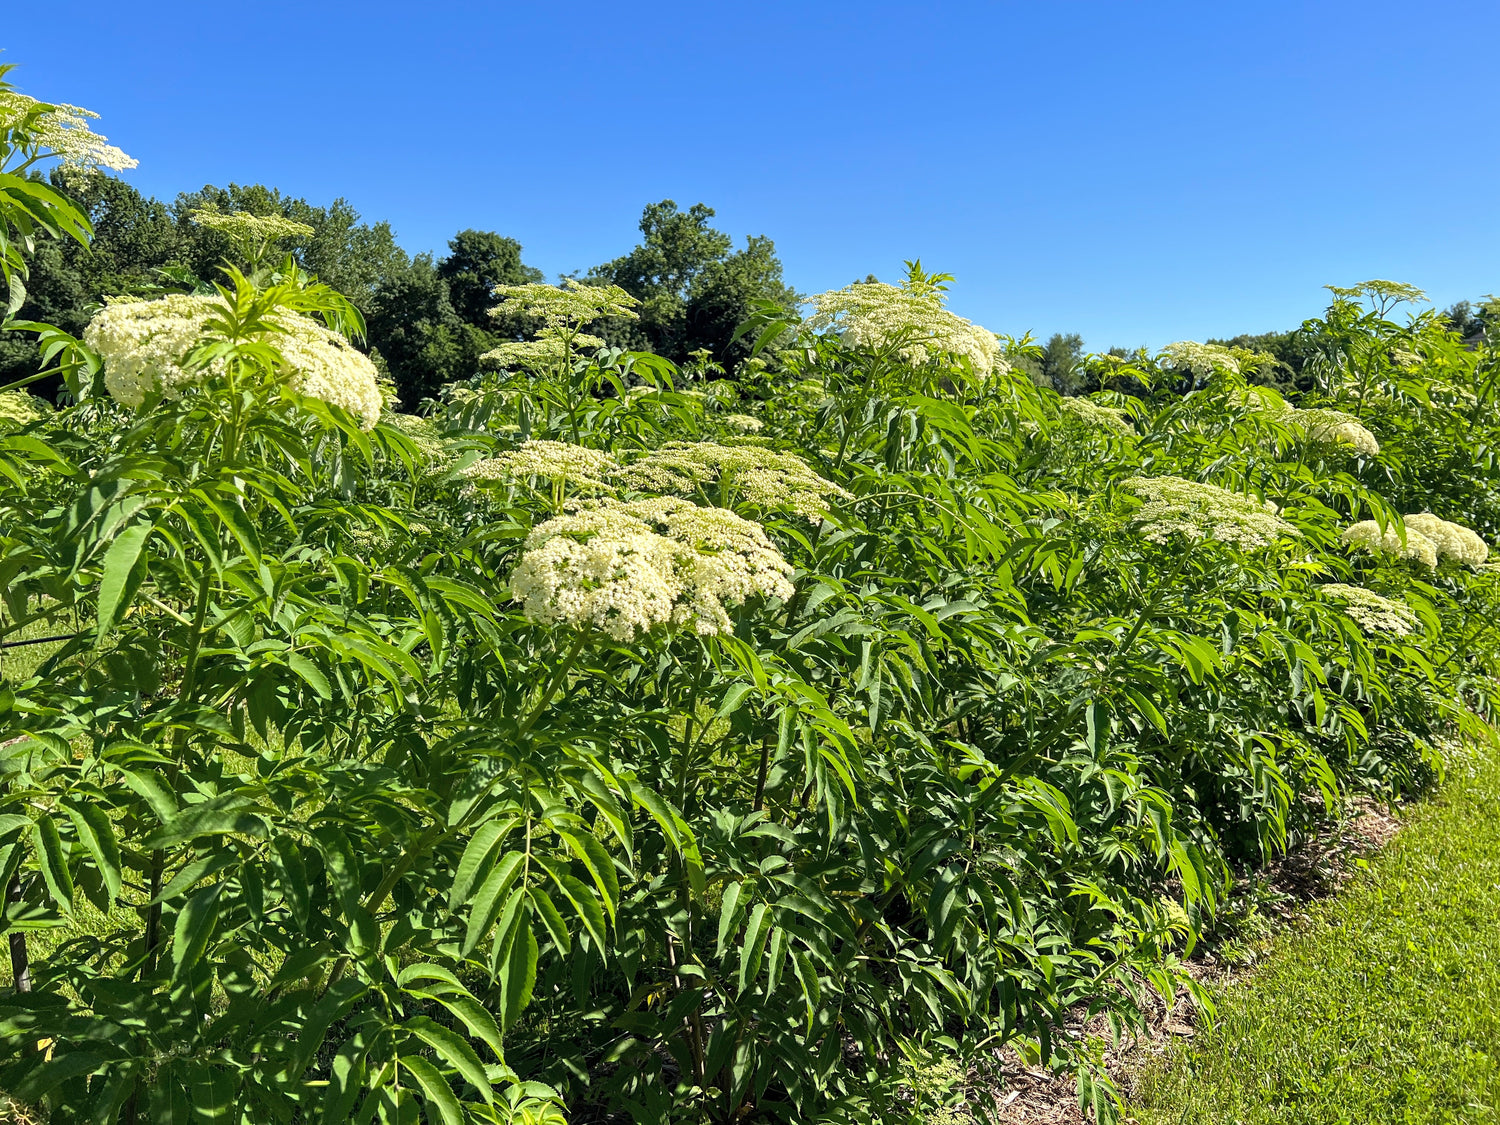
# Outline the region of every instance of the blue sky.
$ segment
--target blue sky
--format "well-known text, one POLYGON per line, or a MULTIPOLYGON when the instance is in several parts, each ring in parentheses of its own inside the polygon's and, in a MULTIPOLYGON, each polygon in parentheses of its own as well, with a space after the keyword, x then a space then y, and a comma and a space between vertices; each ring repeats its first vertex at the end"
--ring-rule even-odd
POLYGON ((642 205, 663 198, 711 204, 724 231, 774 237, 791 284, 808 293, 874 274, 896 281, 905 257, 957 275, 951 307, 1000 333, 1079 331, 1093 349, 1291 327, 1322 308, 1322 285, 1383 276, 1424 286, 1439 305, 1500 290, 1500 150, 1493 48, 1500 39, 1500 3, 1278 2, 776 3, 366 3, 141 4, 71 0, 64 40, 51 20, 8 21, 0 44, 23 92, 98 110, 100 130, 142 162, 128 179, 163 199, 207 183, 264 182, 321 204, 343 195, 368 219, 389 219, 408 250, 439 250, 458 228, 496 229, 523 242, 526 260, 552 274, 586 268, 630 248, 642 205))

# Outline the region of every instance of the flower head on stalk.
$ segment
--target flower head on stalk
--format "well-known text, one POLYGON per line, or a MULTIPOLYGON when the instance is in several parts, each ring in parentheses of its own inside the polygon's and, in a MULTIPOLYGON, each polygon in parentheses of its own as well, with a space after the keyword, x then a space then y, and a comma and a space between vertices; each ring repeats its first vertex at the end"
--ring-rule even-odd
MULTIPOLYGON (((184 357, 203 337, 211 320, 224 312, 224 301, 218 296, 173 295, 152 300, 115 299, 96 315, 84 331, 84 340, 103 360, 106 389, 117 402, 138 408, 152 392, 171 399, 206 377, 223 377, 227 361, 219 357, 201 368, 189 368, 184 357)), ((280 354, 291 377, 292 390, 340 407, 359 417, 367 430, 377 423, 383 406, 375 365, 344 338, 311 318, 283 308, 267 318, 279 331, 267 338, 280 354)))
POLYGON ((1063 397, 1058 404, 1060 418, 1097 432, 1112 433, 1118 436, 1134 438, 1136 431, 1123 410, 1105 406, 1083 397, 1063 397))
POLYGON ((1158 354, 1158 363, 1173 370, 1189 372, 1198 377, 1207 377, 1221 370, 1235 375, 1241 372, 1241 362, 1230 349, 1221 346, 1190 341, 1181 341, 1165 345, 1158 354))
POLYGON ((1342 533, 1342 541, 1351 546, 1374 553, 1392 554, 1399 558, 1418 562, 1430 568, 1435 568, 1437 564, 1437 549, 1435 543, 1426 535, 1416 528, 1406 527, 1404 539, 1402 533, 1395 525, 1387 525, 1383 528, 1374 520, 1365 520, 1353 524, 1342 533))
POLYGON ((759 525, 723 509, 704 508, 674 497, 659 497, 636 502, 596 501, 538 525, 527 538, 520 561, 510 579, 511 591, 527 616, 536 622, 597 629, 624 643, 659 626, 689 626, 700 635, 709 636, 733 630, 726 608, 755 596, 790 598, 792 569, 759 525))
POLYGON ((725 425, 742 433, 753 434, 758 433, 762 430, 764 425, 761 420, 752 416, 743 414, 728 414, 722 420, 725 425))
POLYGON ((572 332, 594 321, 608 318, 639 319, 635 309, 639 301, 616 285, 594 286, 567 277, 559 287, 537 283, 496 286, 492 293, 503 302, 490 310, 491 315, 499 316, 517 312, 542 320, 544 327, 572 332))
POLYGON ((1286 402, 1276 393, 1266 388, 1247 388, 1242 395, 1246 406, 1276 422, 1300 432, 1310 442, 1347 446, 1364 456, 1377 456, 1381 449, 1375 436, 1356 416, 1331 408, 1297 408, 1286 402))
POLYGON ((737 494, 756 507, 766 511, 787 510, 816 523, 826 516, 831 499, 851 499, 851 493, 819 475, 805 462, 793 455, 753 445, 726 446, 711 442, 670 442, 621 468, 615 476, 628 487, 640 491, 690 495, 698 491, 726 490, 737 494))
POLYGON ((608 453, 567 442, 534 439, 523 442, 519 448, 499 453, 493 457, 476 462, 464 469, 462 475, 476 482, 512 481, 538 478, 568 487, 575 492, 605 492, 613 490, 607 476, 620 466, 608 453))
POLYGON ((107 142, 107 138, 92 131, 88 122, 98 119, 98 114, 83 108, 62 103, 44 103, 9 89, 0 89, 0 130, 16 129, 31 116, 27 131, 31 144, 48 151, 66 167, 83 168, 104 168, 120 171, 136 168, 139 162, 107 142))
POLYGON ((1439 518, 1428 512, 1405 516, 1403 520, 1409 535, 1414 530, 1432 541, 1438 556, 1450 558, 1465 565, 1476 566, 1484 563, 1489 555, 1489 547, 1482 537, 1466 526, 1439 518))
POLYGON ((1209 539, 1225 542, 1247 551, 1267 546, 1284 537, 1298 537, 1300 533, 1279 516, 1275 505, 1252 496, 1231 492, 1217 486, 1172 476, 1139 477, 1125 482, 1125 487, 1146 501, 1133 518, 1145 538, 1153 542, 1165 543, 1179 536, 1190 541, 1209 539))
POLYGON ((539 370, 551 367, 567 359, 570 355, 597 351, 605 346, 604 339, 583 333, 576 333, 570 336, 560 328, 545 328, 532 340, 503 342, 479 357, 481 364, 507 370, 519 369, 539 370))
POLYGON ((0 434, 17 430, 52 413, 52 407, 45 401, 22 390, 0 392, 0 434))
POLYGON ((1409 636, 1418 630, 1418 620, 1414 611, 1403 602, 1388 599, 1362 587, 1331 583, 1318 587, 1322 593, 1343 603, 1343 612, 1358 624, 1362 631, 1369 633, 1387 633, 1399 636, 1409 636))
POLYGON ((940 285, 918 284, 910 278, 900 287, 878 282, 862 282, 811 297, 812 313, 804 323, 805 330, 816 332, 834 329, 849 346, 877 349, 892 345, 906 362, 919 367, 944 354, 965 360, 980 378, 1010 370, 995 334, 946 310, 940 285))

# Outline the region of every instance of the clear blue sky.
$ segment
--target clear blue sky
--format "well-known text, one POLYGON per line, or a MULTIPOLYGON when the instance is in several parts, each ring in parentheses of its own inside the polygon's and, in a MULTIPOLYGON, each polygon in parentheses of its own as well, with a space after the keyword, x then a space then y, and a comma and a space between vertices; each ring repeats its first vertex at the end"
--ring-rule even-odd
POLYGON ((1500 3, 1462 1, 1436 6, 1382 2, 1254 2, 764 3, 334 3, 146 4, 75 0, 65 5, 69 38, 50 35, 51 19, 7 20, 0 43, 23 92, 100 111, 99 129, 142 162, 129 180, 163 199, 207 183, 264 182, 321 204, 343 195, 368 219, 389 219, 408 250, 439 249, 461 227, 499 230, 522 241, 526 259, 551 274, 586 268, 630 248, 642 205, 666 197, 715 206, 722 230, 774 237, 791 284, 808 293, 874 274, 895 281, 905 257, 957 275, 951 307, 1001 333, 1079 331, 1093 349, 1291 327, 1323 307, 1321 285, 1383 276, 1424 286, 1439 305, 1500 290, 1500 122, 1496 107, 1500 3))

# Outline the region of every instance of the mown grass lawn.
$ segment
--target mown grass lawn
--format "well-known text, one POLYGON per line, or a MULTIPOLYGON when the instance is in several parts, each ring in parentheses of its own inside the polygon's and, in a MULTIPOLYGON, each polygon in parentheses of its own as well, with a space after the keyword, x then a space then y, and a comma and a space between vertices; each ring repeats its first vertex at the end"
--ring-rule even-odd
POLYGON ((1221 995, 1218 1023, 1143 1077, 1131 1112, 1142 1125, 1259 1125, 1263 1123, 1439 1125, 1452 1122, 1500 1122, 1500 761, 1493 751, 1479 751, 1474 761, 1455 765, 1437 796, 1414 809, 1409 824, 1350 887, 1313 910, 1311 926, 1283 938, 1260 968, 1221 995))

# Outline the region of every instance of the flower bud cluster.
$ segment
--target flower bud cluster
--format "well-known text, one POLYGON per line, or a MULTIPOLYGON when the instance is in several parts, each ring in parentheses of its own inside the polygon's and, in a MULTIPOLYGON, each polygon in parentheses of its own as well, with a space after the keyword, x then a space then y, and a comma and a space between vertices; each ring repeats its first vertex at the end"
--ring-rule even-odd
POLYGON ((1466 526, 1442 519, 1428 512, 1404 516, 1403 520, 1409 535, 1414 530, 1432 540, 1439 558, 1446 557, 1465 565, 1478 566, 1486 561, 1490 553, 1488 545, 1481 536, 1466 526))
POLYGON ((1390 554, 1404 560, 1416 561, 1429 568, 1436 568, 1438 559, 1436 544, 1417 528, 1407 527, 1404 534, 1392 523, 1383 528, 1374 519, 1354 523, 1342 533, 1342 541, 1351 546, 1372 552, 1390 554))

